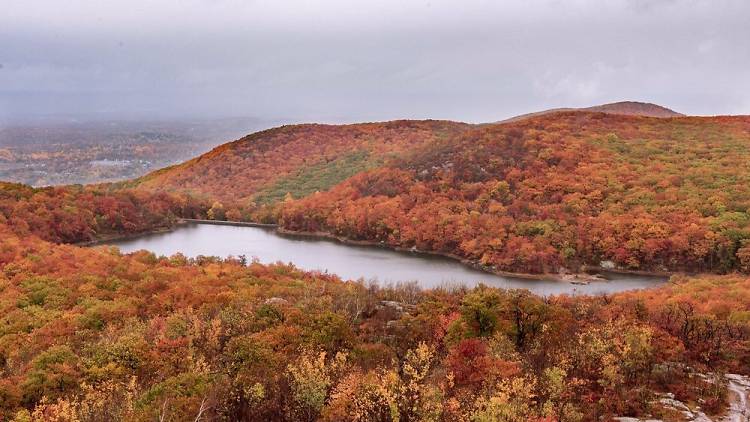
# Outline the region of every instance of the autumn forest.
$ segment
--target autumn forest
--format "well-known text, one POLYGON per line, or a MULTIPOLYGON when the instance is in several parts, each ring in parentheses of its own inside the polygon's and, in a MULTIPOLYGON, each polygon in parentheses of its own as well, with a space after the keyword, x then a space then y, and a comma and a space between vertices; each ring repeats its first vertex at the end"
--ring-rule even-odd
POLYGON ((750 117, 691 117, 636 102, 592 110, 556 110, 492 124, 405 120, 345 125, 294 124, 254 133, 185 162, 134 179, 114 183, 42 187, 0 182, 0 421, 522 421, 555 422, 612 420, 619 417, 673 421, 727 417, 750 375, 750 129, 750 117), (587 274, 604 270, 669 276, 663 287, 612 294, 537 296, 525 290, 506 290, 489 286, 424 289, 408 281, 386 285, 296 268, 292 263, 263 264, 249 257, 159 256, 145 250, 127 254, 97 241, 173 229, 185 218, 275 224, 279 230, 441 254, 489 272, 556 278, 560 273, 587 274))

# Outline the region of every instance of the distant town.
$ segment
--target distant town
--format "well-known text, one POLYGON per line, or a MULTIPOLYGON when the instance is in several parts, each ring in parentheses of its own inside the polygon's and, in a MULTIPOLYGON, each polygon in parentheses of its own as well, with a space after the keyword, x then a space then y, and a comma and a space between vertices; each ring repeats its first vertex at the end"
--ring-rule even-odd
POLYGON ((154 170, 180 162, 207 151, 218 144, 238 138, 250 132, 273 125, 276 122, 264 122, 249 118, 237 118, 212 121, 184 122, 103 122, 42 125, 19 125, 0 128, 0 180, 22 183, 38 187, 42 186, 109 182, 134 178, 154 170))

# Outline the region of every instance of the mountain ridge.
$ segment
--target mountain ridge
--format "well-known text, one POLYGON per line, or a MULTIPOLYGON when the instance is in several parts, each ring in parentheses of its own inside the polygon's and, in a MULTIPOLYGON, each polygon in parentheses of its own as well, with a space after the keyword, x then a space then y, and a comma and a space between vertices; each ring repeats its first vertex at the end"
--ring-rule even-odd
MULTIPOLYGON (((213 174, 205 160, 227 160, 236 168, 261 165, 266 169, 253 176, 240 191, 240 199, 252 199, 261 190, 270 186, 275 176, 291 176, 313 162, 319 163, 346 159, 346 153, 366 151, 375 162, 386 156, 392 157, 413 150, 424 142, 428 143, 441 136, 451 136, 462 131, 486 125, 510 123, 526 119, 567 112, 585 113, 590 112, 627 116, 664 117, 687 117, 667 108, 655 104, 631 101, 625 101, 582 108, 560 108, 522 115, 498 122, 478 125, 446 120, 398 120, 337 125, 333 124, 309 123, 285 125, 252 133, 239 139, 217 146, 210 151, 185 162, 157 170, 125 184, 150 189, 161 190, 163 186, 201 195, 217 196, 227 199, 221 192, 227 192, 226 181, 231 178, 231 173, 213 174), (363 144, 360 138, 369 132, 380 132, 382 146, 374 148, 363 144), (305 144, 295 137, 313 139, 319 146, 305 144), (285 160, 285 165, 268 166, 268 160, 285 160), (216 176, 212 183, 203 183, 210 176, 216 176), (296 156, 300 150, 306 157, 296 156), (403 137, 404 143, 393 139, 403 137)), ((321 187, 329 187, 330 183, 323 183, 321 187)), ((333 181, 344 181, 333 176, 333 181)))
POLYGON ((294 125, 287 125, 251 134, 237 140, 221 145, 206 153, 180 164, 150 173, 127 184, 155 190, 176 189, 202 194, 213 194, 225 200, 227 196, 249 199, 280 177, 291 176, 302 169, 322 163, 338 162, 349 159, 352 154, 361 154, 359 165, 363 168, 372 163, 405 153, 414 148, 441 136, 449 137, 472 126, 465 123, 440 120, 395 120, 395 121, 338 125, 310 123, 294 125), (236 175, 241 171, 248 176, 245 181, 236 181, 236 175), (231 195, 222 195, 221 192, 227 192, 228 183, 231 195), (218 162, 223 164, 221 171, 214 164, 218 162))
MULTIPOLYGON (((561 108, 522 115, 499 122, 483 124, 474 124, 445 120, 398 120, 337 125, 316 123, 290 124, 252 133, 239 139, 218 146, 208 152, 182 163, 160 169, 122 185, 153 190, 177 190, 199 195, 216 197, 223 200, 231 199, 254 200, 265 189, 271 189, 274 182, 300 173, 310 166, 349 159, 352 153, 367 155, 366 159, 360 159, 362 171, 373 163, 411 153, 440 138, 449 138, 465 131, 498 124, 505 124, 564 113, 601 113, 623 117, 692 118, 655 104, 627 101, 582 108, 561 108), (252 174, 250 180, 238 181, 243 187, 226 186, 237 174, 252 174), (227 169, 220 171, 210 164, 213 159, 217 162, 226 162, 227 169), (362 141, 366 136, 370 138, 369 142, 362 141)), ((326 189, 346 178, 333 176, 319 186, 326 189)))

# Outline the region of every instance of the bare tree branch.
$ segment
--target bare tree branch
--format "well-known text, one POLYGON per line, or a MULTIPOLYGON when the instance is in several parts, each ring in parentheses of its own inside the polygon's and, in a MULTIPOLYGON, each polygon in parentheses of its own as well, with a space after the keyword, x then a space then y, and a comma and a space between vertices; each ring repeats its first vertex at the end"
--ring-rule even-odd
POLYGON ((193 422, 198 422, 202 419, 203 415, 203 413, 209 408, 206 406, 207 400, 207 396, 204 396, 201 402, 198 413, 195 418, 193 422))

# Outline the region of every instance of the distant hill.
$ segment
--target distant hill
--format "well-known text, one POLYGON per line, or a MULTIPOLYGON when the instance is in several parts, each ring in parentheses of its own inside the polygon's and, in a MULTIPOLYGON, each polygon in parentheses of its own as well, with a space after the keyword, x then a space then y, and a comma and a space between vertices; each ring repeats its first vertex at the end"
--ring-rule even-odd
POLYGON ((583 108, 558 108, 524 114, 500 121, 499 123, 504 123, 517 121, 533 117, 554 113, 570 111, 584 111, 601 112, 609 114, 639 116, 666 118, 664 117, 674 117, 685 116, 681 114, 670 109, 656 104, 630 101, 624 101, 583 108))
POLYGON ((382 165, 387 161, 403 155, 433 141, 449 138, 470 128, 469 124, 445 121, 400 121, 343 125, 305 124, 284 126, 255 133, 218 147, 207 153, 181 164, 157 171, 135 181, 134 185, 153 190, 177 190, 226 200, 265 203, 280 202, 289 192, 293 198, 300 198, 315 192, 325 190, 360 172, 382 165))
POLYGON ((625 101, 584 108, 583 110, 587 111, 602 112, 610 114, 641 116, 654 117, 675 117, 684 116, 684 114, 679 113, 665 107, 655 104, 629 101, 625 101))
MULTIPOLYGON (((254 133, 232 142, 224 144, 200 156, 180 164, 153 172, 129 184, 152 190, 176 190, 215 198, 225 201, 240 201, 269 204, 279 202, 290 194, 292 198, 299 199, 317 191, 324 191, 360 172, 378 167, 393 159, 413 154, 424 146, 453 137, 468 130, 482 126, 457 122, 428 120, 422 121, 399 120, 387 122, 340 125, 310 124, 288 125, 254 133)), ((683 115, 658 105, 634 102, 620 102, 581 109, 556 109, 515 117, 501 123, 507 123, 562 112, 602 112, 610 114, 662 117, 674 117, 683 115)))

